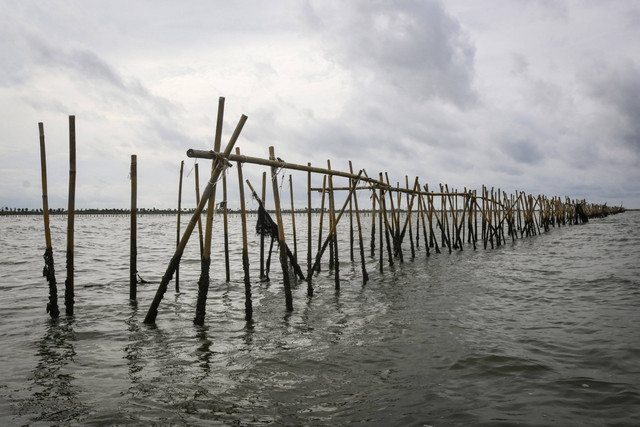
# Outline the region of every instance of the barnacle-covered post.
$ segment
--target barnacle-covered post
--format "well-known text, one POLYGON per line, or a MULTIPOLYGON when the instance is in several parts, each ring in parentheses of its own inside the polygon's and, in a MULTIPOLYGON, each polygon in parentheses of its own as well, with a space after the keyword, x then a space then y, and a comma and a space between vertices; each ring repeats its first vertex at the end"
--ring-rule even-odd
POLYGON ((43 276, 46 277, 49 287, 49 301, 47 305, 47 311, 53 319, 58 318, 59 314, 57 291, 57 284, 55 276, 54 262, 49 221, 49 213, 47 187, 47 179, 46 160, 45 143, 44 126, 41 121, 38 125, 39 129, 41 165, 42 192, 45 241, 46 246, 44 256, 45 265, 43 269, 43 276))

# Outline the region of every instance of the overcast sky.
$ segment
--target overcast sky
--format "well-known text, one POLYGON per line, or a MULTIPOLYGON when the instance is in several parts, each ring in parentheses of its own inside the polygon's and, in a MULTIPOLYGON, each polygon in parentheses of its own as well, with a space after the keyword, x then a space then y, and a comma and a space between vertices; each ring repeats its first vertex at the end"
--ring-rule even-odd
MULTIPOLYGON (((348 161, 374 175, 386 170, 394 183, 418 176, 423 184, 479 189, 483 183, 506 191, 585 198, 592 202, 640 209, 640 1, 486 0, 416 1, 52 1, 0 0, 0 204, 4 207, 42 207, 38 123, 45 122, 50 207, 66 207, 68 183, 68 115, 76 115, 77 149, 76 207, 128 207, 130 154, 138 155, 138 207, 176 207, 180 161, 185 159, 185 205, 194 205, 193 160, 185 156, 188 148, 212 149, 219 96, 226 97, 223 147, 243 113, 249 117, 237 145, 245 155, 267 157, 270 144, 284 161, 325 167, 328 158, 335 169, 348 170, 348 161)), ((299 207, 303 207, 306 174, 294 172, 299 207)), ((263 167, 244 165, 244 174, 258 186, 263 167)), ((237 171, 230 169, 230 206, 237 197, 237 171)), ((211 164, 200 159, 202 182, 211 164)))

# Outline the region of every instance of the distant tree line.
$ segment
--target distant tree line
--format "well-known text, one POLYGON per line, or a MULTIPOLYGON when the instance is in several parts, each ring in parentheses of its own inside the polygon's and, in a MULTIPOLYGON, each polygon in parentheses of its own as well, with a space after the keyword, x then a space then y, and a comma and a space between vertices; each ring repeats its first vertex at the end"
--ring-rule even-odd
MULTIPOLYGON (((75 210, 76 215, 121 215, 130 214, 130 209, 120 208, 106 208, 102 209, 94 208, 85 208, 75 210)), ((43 212, 42 208, 14 208, 13 207, 0 207, 0 215, 41 215, 43 212)), ((164 208, 140 208, 136 211, 142 215, 146 214, 161 215, 177 215, 177 209, 165 209, 164 208)), ((66 215, 68 209, 58 208, 49 208, 49 215, 66 215)), ((181 213, 193 213, 196 208, 182 208, 181 213)), ((307 207, 295 210, 296 213, 307 213, 307 207)), ((238 209, 228 209, 229 214, 235 214, 241 211, 238 209)), ((320 213, 322 209, 316 208, 312 208, 312 213, 320 213)), ((291 213, 291 209, 283 209, 282 213, 291 213)), ((257 209, 247 210, 248 213, 257 213, 257 209)), ((361 212, 368 212, 368 210, 361 210, 361 212)), ((327 207, 324 212, 328 212, 327 207)), ((267 210, 273 213, 273 210, 267 210)))

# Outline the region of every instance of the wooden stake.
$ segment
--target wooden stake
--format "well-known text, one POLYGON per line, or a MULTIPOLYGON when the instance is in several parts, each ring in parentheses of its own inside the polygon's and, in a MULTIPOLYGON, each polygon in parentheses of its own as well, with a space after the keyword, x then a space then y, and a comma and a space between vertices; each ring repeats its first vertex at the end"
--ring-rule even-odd
MULTIPOLYGON (((265 249, 265 236, 261 232, 260 239, 260 280, 263 281, 267 280, 267 277, 265 275, 265 261, 264 257, 265 249)), ((266 210, 266 172, 263 172, 262 177, 262 196, 261 201, 266 210)))
POLYGON ((76 144, 75 117, 73 115, 69 117, 69 137, 70 159, 69 182, 68 216, 67 233, 67 256, 66 271, 67 275, 65 283, 65 307, 67 316, 73 316, 74 312, 74 226, 75 204, 76 165, 76 144))
MULTIPOLYGON (((358 237, 360 253, 360 258, 362 271, 363 281, 363 286, 367 284, 368 279, 368 275, 366 269, 364 252, 364 248, 361 224, 360 220, 360 216, 357 197, 355 190, 357 182, 350 180, 351 189, 352 195, 349 199, 350 201, 350 210, 351 208, 351 199, 353 199, 353 203, 355 207, 357 225, 358 229, 358 237)), ((350 171, 353 175, 353 169, 351 161, 349 161, 349 165, 350 171)))
MULTIPOLYGON (((271 176, 274 200, 278 229, 279 251, 279 257, 283 275, 283 280, 285 295, 286 311, 293 311, 293 306, 291 289, 289 272, 283 223, 280 202, 279 191, 277 181, 277 175, 278 171, 275 166, 271 166, 271 176)), ((269 146, 269 156, 270 160, 276 160, 275 154, 273 146, 269 146)))
MULTIPOLYGON (((238 177, 239 183, 239 193, 241 213, 242 233, 242 240, 243 244, 242 249, 242 260, 244 276, 245 294, 245 317, 246 321, 251 322, 252 320, 252 314, 251 285, 249 273, 249 262, 248 249, 247 232, 246 215, 244 191, 244 184, 242 172, 242 162, 237 162, 238 177)), ((236 147, 236 154, 240 155, 240 149, 236 147)))
POLYGON ((293 250, 294 257, 297 263, 297 239, 295 221, 295 210, 294 203, 293 194, 292 175, 290 173, 289 178, 290 196, 291 206, 292 224, 293 240, 294 252, 293 250))
POLYGON ((131 157, 131 167, 130 171, 131 185, 131 202, 130 235, 130 270, 129 274, 130 282, 130 295, 129 297, 131 301, 136 301, 137 297, 137 157, 134 153, 131 157))
MULTIPOLYGON (((210 179, 202 194, 202 198, 191 219, 184 233, 179 245, 171 259, 145 318, 144 324, 154 324, 158 313, 158 307, 166 292, 168 284, 171 279, 180 260, 190 236, 197 223, 197 219, 204 209, 212 194, 217 181, 225 166, 222 162, 218 162, 213 171, 210 179)), ((198 297, 196 311, 196 317, 193 323, 201 325, 204 321, 206 298, 209 282, 207 277, 206 284, 206 288, 200 287, 203 283, 199 281, 198 297)), ((224 158, 227 158, 231 152, 247 119, 243 114, 223 154, 224 158)))
MULTIPOLYGON (((312 253, 311 255, 312 248, 312 209, 311 186, 311 171, 308 171, 308 190, 307 194, 308 198, 307 215, 308 228, 307 239, 307 270, 309 273, 311 266, 312 253)), ((311 167, 311 163, 308 163, 308 166, 311 167)))
MULTIPOLYGON (((242 115, 240 120, 223 154, 223 159, 212 161, 212 170, 210 179, 202 194, 202 198, 196 210, 199 218, 206 205, 207 211, 205 230, 204 249, 201 261, 201 270, 198 282, 198 293, 196 305, 196 312, 193 322, 197 325, 203 325, 206 312, 206 303, 210 279, 211 248, 213 217, 215 198, 216 184, 220 174, 225 174, 226 159, 231 153, 233 147, 246 121, 246 116, 242 115)), ((183 242, 185 246, 191 232, 188 227, 181 241, 182 249, 177 249, 169 265, 156 294, 154 301, 145 319, 145 323, 154 323, 157 315, 157 309, 166 289, 163 285, 166 276, 170 280, 172 273, 172 265, 175 261, 178 265, 184 249, 183 242)), ((219 99, 214 145, 214 149, 220 150, 225 98, 221 97, 219 99)), ((192 220, 196 218, 195 211, 192 220)))
POLYGON ((223 198, 222 207, 223 205, 223 235, 224 243, 225 265, 225 278, 226 282, 230 282, 230 268, 229 245, 228 222, 227 195, 227 184, 226 173, 223 173, 222 176, 223 198))
MULTIPOLYGON (((339 260, 338 251, 337 224, 335 211, 334 196, 332 178, 332 174, 328 176, 329 194, 330 218, 330 223, 332 227, 332 231, 329 235, 333 244, 334 268, 334 277, 335 289, 339 291, 340 287, 339 260)), ((330 160, 327 160, 327 168, 331 170, 330 160)))
MULTIPOLYGON (((177 223, 176 244, 176 248, 180 245, 181 228, 181 223, 180 225, 181 217, 181 207, 182 187, 183 177, 184 161, 181 161, 180 172, 179 185, 178 200, 177 223)), ((180 294, 179 283, 179 263, 176 268, 175 279, 175 292, 180 294)))
MULTIPOLYGON (((195 163, 194 168, 195 166, 195 187, 196 205, 200 205, 200 200, 199 177, 199 172, 198 163, 195 163)), ((204 248, 203 231, 202 226, 201 215, 197 221, 198 229, 200 253, 201 259, 204 253, 204 248)))
POLYGON ((50 229, 47 184, 46 154, 45 145, 44 124, 41 122, 38 124, 39 128, 41 167, 42 194, 43 206, 43 213, 45 237, 45 250, 44 257, 45 265, 43 269, 43 276, 46 277, 49 285, 49 301, 47 305, 47 311, 53 319, 59 318, 59 312, 57 292, 57 284, 55 276, 54 262, 50 229))
MULTIPOLYGON (((320 251, 322 244, 323 221, 325 206, 326 183, 327 178, 326 174, 323 178, 323 183, 321 201, 321 206, 319 223, 318 244, 318 252, 320 251)), ((315 271, 320 272, 321 268, 321 263, 316 261, 315 266, 315 271)))

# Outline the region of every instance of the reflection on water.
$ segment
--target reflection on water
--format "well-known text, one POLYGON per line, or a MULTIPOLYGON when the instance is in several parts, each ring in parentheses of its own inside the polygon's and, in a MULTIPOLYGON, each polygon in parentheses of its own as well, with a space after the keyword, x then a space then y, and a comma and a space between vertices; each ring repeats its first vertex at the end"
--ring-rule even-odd
MULTIPOLYGON (((17 218, 17 226, 0 217, 0 247, 9 249, 0 266, 0 310, 0 365, 4 382, 0 388, 0 425, 30 424, 137 425, 162 424, 210 425, 217 424, 337 425, 358 422, 376 425, 604 425, 634 425, 640 414, 640 338, 636 326, 640 324, 639 213, 629 213, 574 227, 555 228, 548 233, 494 249, 426 255, 421 251, 379 272, 377 259, 366 254, 370 282, 362 286, 360 265, 348 263, 348 230, 342 230, 341 289, 336 292, 332 272, 326 264, 314 281, 314 296, 308 298, 304 281, 292 286, 294 312, 286 312, 280 271, 271 271, 271 282, 258 281, 258 239, 250 242, 254 322, 244 321, 244 286, 239 248, 232 248, 231 282, 225 282, 221 252, 215 252, 205 327, 192 325, 197 294, 199 244, 187 247, 186 257, 195 261, 182 264, 180 295, 169 291, 162 301, 156 326, 143 325, 144 315, 175 244, 173 234, 160 231, 174 228, 172 217, 142 217, 139 238, 139 268, 144 277, 157 282, 139 286, 139 304, 128 304, 126 235, 127 217, 78 218, 78 230, 76 317, 50 321, 45 314, 47 286, 23 259, 40 259, 40 228, 29 226, 30 218, 17 218)), ((237 224, 232 216, 230 242, 239 242, 237 224)))
POLYGON ((30 389, 32 396, 20 404, 20 412, 24 414, 35 414, 32 418, 36 421, 63 422, 74 420, 79 422, 87 412, 87 407, 80 401, 79 396, 82 391, 75 383, 75 374, 67 367, 74 359, 76 355, 74 344, 76 338, 73 327, 73 319, 63 319, 50 320, 45 327, 45 334, 37 343, 36 355, 38 362, 29 379, 31 383, 30 389))

